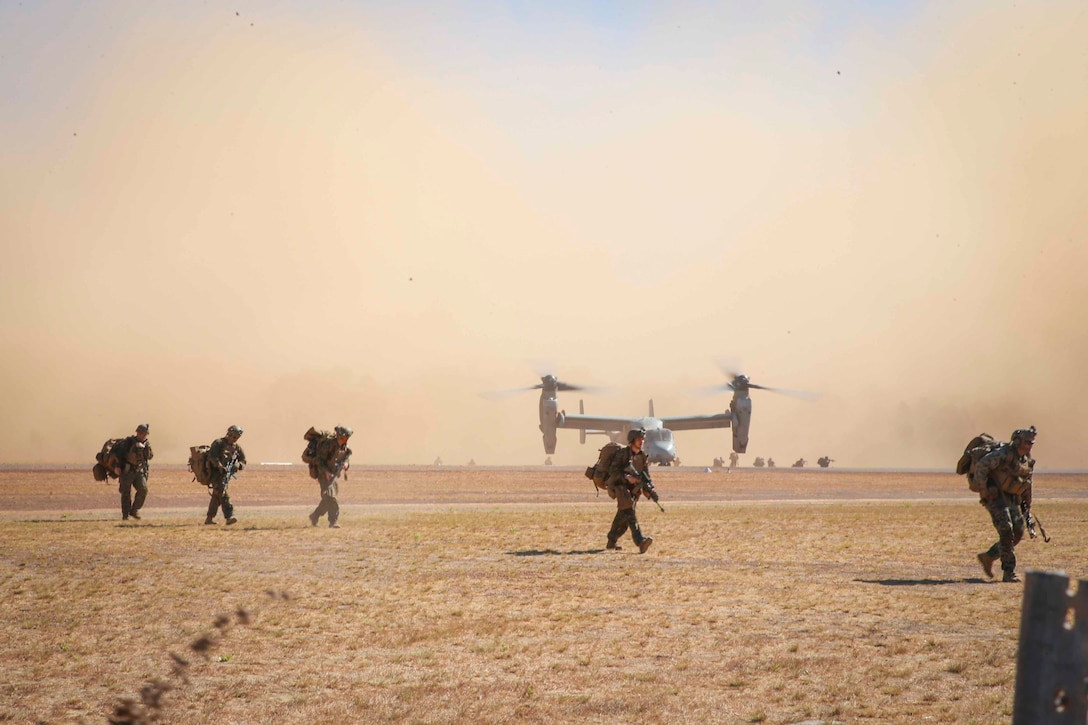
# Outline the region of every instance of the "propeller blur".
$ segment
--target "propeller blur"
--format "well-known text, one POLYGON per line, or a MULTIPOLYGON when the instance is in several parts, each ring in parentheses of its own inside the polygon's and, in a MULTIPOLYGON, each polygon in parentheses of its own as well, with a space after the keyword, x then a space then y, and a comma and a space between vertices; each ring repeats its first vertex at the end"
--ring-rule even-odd
POLYGON ((750 390, 762 390, 781 393, 805 399, 816 399, 812 393, 771 388, 752 383, 745 374, 727 372, 731 378, 728 383, 712 388, 709 392, 732 391, 732 398, 726 412, 705 415, 656 417, 651 399, 647 416, 593 416, 584 414, 584 402, 579 400, 579 414, 570 414, 559 408, 557 394, 561 391, 592 391, 596 389, 562 382, 552 373, 542 374, 540 384, 484 394, 485 397, 494 398, 534 390, 541 390, 538 408, 540 429, 545 452, 549 455, 555 454, 558 429, 575 429, 580 431, 580 442, 584 444, 587 435, 604 435, 614 442, 625 444, 628 431, 641 428, 646 432, 644 446, 650 462, 662 465, 679 465, 673 431, 730 428, 732 432, 732 450, 741 455, 747 450, 752 406, 750 390))

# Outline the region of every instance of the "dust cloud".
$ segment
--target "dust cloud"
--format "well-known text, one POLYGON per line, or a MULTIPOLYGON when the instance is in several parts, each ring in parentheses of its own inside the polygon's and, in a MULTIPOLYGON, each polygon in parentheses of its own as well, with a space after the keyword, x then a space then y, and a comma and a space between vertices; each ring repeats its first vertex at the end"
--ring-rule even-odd
MULTIPOLYGON (((116 18, 123 31, 103 59, 88 60, 63 112, 6 120, 0 172, 0 234, 3 238, 0 462, 91 463, 101 441, 149 421, 157 461, 182 463, 190 445, 207 442, 237 422, 251 461, 297 461, 307 426, 351 425, 359 463, 542 463, 534 391, 487 401, 479 392, 533 385, 544 372, 608 391, 583 395, 588 413, 643 416, 652 397, 658 416, 724 411, 729 397, 695 392, 727 381, 713 361, 724 354, 757 383, 820 393, 815 403, 756 391, 748 456, 773 456, 781 465, 829 454, 838 466, 951 467, 966 440, 983 429, 1000 437, 1032 423, 1041 431, 1035 453, 1044 469, 1086 467, 1082 368, 1088 352, 1085 231, 1088 106, 1088 12, 1070 2, 1000 8, 984 3, 949 10, 937 4, 888 38, 857 31, 821 62, 797 60, 788 34, 751 40, 755 60, 724 56, 706 77, 666 66, 584 73, 571 60, 550 78, 529 66, 520 92, 488 78, 431 74, 383 49, 378 29, 353 16, 261 17, 253 25, 220 16, 116 18), (569 96, 554 101, 547 85, 568 83, 569 96)), ((728 453, 728 431, 678 433, 680 458, 699 466, 728 453)), ((594 455, 573 431, 560 431, 555 464, 579 464, 594 455)), ((663 21, 640 37, 636 53, 668 54, 663 21)), ((559 403, 573 413, 580 398, 570 392, 559 403)))

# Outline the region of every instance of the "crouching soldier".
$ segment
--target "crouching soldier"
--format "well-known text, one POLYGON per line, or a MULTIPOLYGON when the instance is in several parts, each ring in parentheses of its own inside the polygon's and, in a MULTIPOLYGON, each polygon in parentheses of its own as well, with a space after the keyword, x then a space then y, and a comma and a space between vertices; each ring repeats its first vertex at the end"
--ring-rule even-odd
POLYGON ((617 451, 611 461, 606 485, 609 495, 617 501, 617 511, 607 538, 606 549, 619 549, 618 540, 630 529, 634 543, 642 554, 646 552, 653 542, 653 538, 642 534, 635 512, 637 501, 642 492, 641 481, 627 470, 629 463, 638 471, 645 471, 648 464, 646 454, 642 449, 646 432, 638 428, 628 431, 627 437, 628 445, 617 451))
POLYGON ((246 462, 244 451, 238 443, 243 431, 238 425, 231 425, 225 436, 214 441, 209 448, 206 458, 206 463, 210 479, 209 487, 210 499, 205 525, 216 525, 215 517, 221 507, 227 525, 234 525, 238 520, 233 516, 234 508, 228 492, 228 486, 232 477, 244 469, 246 462))

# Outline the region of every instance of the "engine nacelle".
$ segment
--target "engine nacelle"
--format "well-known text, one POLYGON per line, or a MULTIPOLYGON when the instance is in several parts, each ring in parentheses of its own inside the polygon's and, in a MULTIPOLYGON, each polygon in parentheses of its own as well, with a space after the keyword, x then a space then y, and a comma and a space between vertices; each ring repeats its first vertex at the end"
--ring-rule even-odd
POLYGON ((746 396, 742 397, 738 395, 730 402, 730 411, 732 418, 732 427, 733 451, 739 454, 745 454, 749 438, 749 429, 752 409, 751 398, 746 396))
POLYGON ((543 435, 543 443, 546 454, 550 455, 555 453, 557 438, 556 432, 557 428, 558 402, 555 397, 546 397, 542 394, 539 407, 540 424, 539 427, 543 435))

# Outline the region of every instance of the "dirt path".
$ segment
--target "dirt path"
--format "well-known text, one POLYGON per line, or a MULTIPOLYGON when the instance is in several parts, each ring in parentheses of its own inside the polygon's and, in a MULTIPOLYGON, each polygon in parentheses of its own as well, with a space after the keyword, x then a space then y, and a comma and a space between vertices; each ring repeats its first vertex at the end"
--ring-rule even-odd
MULTIPOLYGON (((973 498, 962 478, 949 473, 775 469, 743 469, 706 473, 699 469, 654 469, 654 479, 666 508, 669 503, 719 501, 926 500, 966 501, 973 498)), ((600 502, 592 485, 579 470, 564 468, 356 467, 340 488, 342 505, 420 505, 578 503, 600 502)), ((116 481, 95 482, 88 468, 36 468, 0 470, 0 512, 112 510, 119 507, 116 481)), ((232 483, 231 493, 238 507, 311 506, 318 500, 317 486, 302 466, 253 466, 232 483)), ((207 493, 183 467, 153 467, 147 509, 201 508, 207 504, 207 493)), ((1088 474, 1040 474, 1035 477, 1037 499, 1088 499, 1088 474)))

